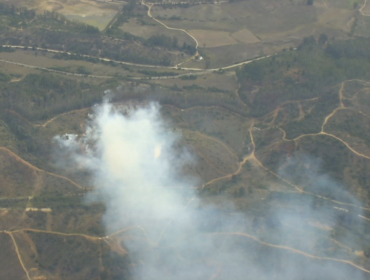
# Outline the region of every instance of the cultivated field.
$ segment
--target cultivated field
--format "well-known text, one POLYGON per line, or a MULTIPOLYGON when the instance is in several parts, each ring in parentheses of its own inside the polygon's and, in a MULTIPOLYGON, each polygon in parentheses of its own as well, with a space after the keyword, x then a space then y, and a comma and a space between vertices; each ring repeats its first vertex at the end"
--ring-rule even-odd
POLYGON ((150 22, 150 24, 143 24, 136 18, 131 18, 126 22, 120 26, 120 29, 133 35, 147 39, 154 35, 164 35, 178 38, 179 45, 182 45, 184 42, 188 44, 193 44, 193 40, 187 35, 185 33, 167 29, 163 26, 151 20, 147 17, 145 17, 145 22, 150 22))
POLYGON ((233 45, 237 43, 237 42, 234 38, 230 36, 228 32, 217 31, 203 30, 189 30, 189 33, 195 37, 195 38, 199 38, 198 41, 200 45, 200 46, 207 47, 218 47, 228 45, 233 45))
POLYGON ((259 40, 250 30, 246 29, 242 29, 230 35, 238 41, 247 44, 255 43, 260 42, 260 38, 259 40))
POLYGON ((57 12, 65 16, 70 20, 74 20, 88 24, 97 27, 102 31, 113 18, 122 7, 122 4, 113 2, 108 3, 89 0, 76 0, 72 1, 70 0, 66 1, 58 0, 53 1, 45 0, 35 0, 27 1, 19 0, 18 5, 27 7, 31 9, 36 9, 37 12, 41 13, 44 11, 52 11, 57 12))
MULTIPOLYGON (((326 1, 315 1, 315 6, 308 6, 302 1, 288 1, 284 0, 271 2, 272 1, 249 1, 201 5, 194 5, 187 8, 155 5, 151 10, 152 15, 163 22, 169 27, 185 29, 199 41, 199 47, 203 49, 210 59, 211 67, 219 67, 256 56, 262 54, 270 54, 295 45, 304 37, 312 35, 317 36, 323 33, 339 38, 345 38, 351 30, 355 11, 352 4, 342 0, 337 3, 326 1)), ((194 65, 190 63, 185 65, 194 65)))
POLYGON ((126 75, 131 73, 120 66, 114 67, 100 63, 93 63, 85 61, 68 60, 54 59, 52 54, 48 53, 44 53, 44 54, 40 51, 31 51, 33 50, 25 51, 18 50, 12 53, 1 53, 1 59, 13 62, 22 63, 29 65, 32 65, 40 67, 48 68, 65 72, 78 73, 83 69, 85 69, 84 73, 89 74, 105 76, 126 75))

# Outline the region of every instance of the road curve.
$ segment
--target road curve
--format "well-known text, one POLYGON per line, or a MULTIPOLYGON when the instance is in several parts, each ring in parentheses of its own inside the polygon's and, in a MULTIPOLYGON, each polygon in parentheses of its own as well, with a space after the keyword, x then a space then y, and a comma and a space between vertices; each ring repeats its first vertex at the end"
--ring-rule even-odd
POLYGON ((364 0, 364 3, 359 10, 359 12, 360 12, 362 16, 370 16, 369 14, 365 14, 363 11, 364 8, 366 7, 367 3, 368 0, 364 0))
POLYGON ((145 0, 142 0, 142 4, 149 8, 148 9, 147 15, 155 21, 162 25, 163 26, 167 29, 172 30, 179 31, 183 32, 193 39, 196 44, 195 49, 196 47, 196 53, 194 56, 198 55, 198 48, 199 44, 196 38, 190 34, 190 33, 183 29, 176 28, 172 28, 168 26, 154 17, 151 13, 151 9, 153 6, 153 4, 152 3, 148 4, 143 1, 145 0))
POLYGON ((64 176, 60 175, 50 172, 44 170, 37 167, 33 165, 29 162, 25 160, 16 154, 12 151, 7 148, 3 147, 0 146, 0 151, 3 151, 7 153, 11 156, 17 161, 25 165, 35 171, 39 172, 58 178, 62 179, 67 181, 78 188, 83 190, 87 190, 88 188, 83 187, 77 183, 70 179, 64 176))

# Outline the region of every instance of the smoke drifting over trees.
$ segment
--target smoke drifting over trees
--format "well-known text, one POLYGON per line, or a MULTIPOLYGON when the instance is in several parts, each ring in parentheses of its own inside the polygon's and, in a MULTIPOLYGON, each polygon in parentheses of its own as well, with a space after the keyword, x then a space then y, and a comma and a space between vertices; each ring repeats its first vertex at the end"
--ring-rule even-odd
POLYGON ((365 228, 361 219, 361 205, 341 186, 328 176, 320 173, 320 162, 307 156, 299 155, 287 160, 282 159, 280 173, 296 183, 307 183, 311 191, 323 196, 329 195, 332 200, 345 201, 348 205, 334 208, 332 203, 317 196, 298 193, 286 194, 286 204, 277 203, 279 194, 269 196, 269 201, 262 201, 260 213, 241 213, 234 209, 231 198, 228 212, 219 209, 217 205, 204 204, 197 193, 197 180, 182 173, 183 166, 194 162, 190 153, 178 145, 182 135, 173 133, 170 124, 162 119, 158 103, 145 106, 116 108, 105 101, 101 106, 96 106, 83 136, 57 136, 55 140, 59 146, 58 153, 69 156, 77 168, 86 169, 92 172, 95 192, 87 196, 87 201, 103 201, 107 210, 104 217, 107 235, 119 231, 115 236, 125 247, 133 263, 131 270, 134 279, 181 279, 185 280, 212 279, 367 279, 370 272, 353 261, 351 249, 331 251, 331 242, 337 242, 348 248, 363 248, 354 235, 345 230, 349 227, 356 227, 356 232, 364 232, 365 228))

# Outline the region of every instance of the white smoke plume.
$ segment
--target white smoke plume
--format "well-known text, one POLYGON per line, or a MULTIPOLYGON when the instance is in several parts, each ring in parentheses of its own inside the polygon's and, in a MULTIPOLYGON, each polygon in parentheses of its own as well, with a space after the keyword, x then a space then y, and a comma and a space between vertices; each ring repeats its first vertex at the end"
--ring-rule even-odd
MULTIPOLYGON (((196 180, 182 174, 184 164, 192 164, 193 159, 186 150, 179 148, 178 142, 181 136, 173 132, 171 126, 162 119, 158 104, 150 104, 146 106, 115 108, 105 101, 101 106, 96 106, 83 136, 79 137, 71 135, 55 137, 63 153, 73 160, 76 167, 89 170, 93 175, 93 181, 96 191, 89 196, 89 200, 103 201, 107 208, 104 217, 107 235, 124 229, 136 231, 132 234, 141 240, 130 239, 123 244, 130 254, 134 255, 136 264, 132 269, 134 279, 152 280, 175 279, 191 280, 204 279, 226 279, 230 280, 247 279, 349 279, 358 280, 370 275, 348 263, 314 258, 318 249, 317 240, 328 240, 332 238, 329 231, 307 231, 307 224, 320 222, 335 227, 336 219, 336 210, 326 202, 313 208, 314 200, 312 196, 300 197, 299 201, 301 212, 297 212, 294 207, 266 209, 266 215, 257 218, 247 214, 235 211, 231 214, 223 213, 212 206, 205 207, 195 192, 196 180), (290 245, 309 256, 284 248, 290 245), (267 244, 281 244, 282 248, 266 245, 267 244)), ((334 193, 339 193, 342 198, 346 192, 328 177, 320 175, 318 170, 314 169, 308 173, 297 169, 297 161, 285 163, 286 168, 279 173, 288 178, 287 172, 294 171, 296 183, 309 180, 312 185, 318 184, 321 189, 329 186, 334 198, 334 193)), ((343 231, 340 241, 355 244, 350 236, 343 231)), ((302 162, 317 164, 311 159, 303 157, 302 162)), ((336 259, 344 259, 348 256, 344 252, 342 256, 331 256, 336 259)), ((357 203, 353 197, 347 200, 353 204, 357 203)), ((351 211, 358 215, 357 208, 351 211)), ((356 219, 353 225, 360 226, 356 219)))
POLYGON ((179 136, 170 131, 160 117, 158 104, 151 104, 146 107, 135 110, 131 107, 124 108, 125 115, 119 110, 106 102, 101 106, 97 107, 84 136, 79 139, 73 135, 68 135, 64 137, 57 136, 56 139, 73 157, 78 166, 86 168, 94 173, 94 184, 97 188, 97 193, 107 204, 106 222, 108 233, 121 228, 119 218, 116 222, 110 219, 112 215, 111 211, 120 211, 124 214, 128 209, 141 217, 149 217, 168 222, 180 213, 186 213, 184 209, 187 197, 178 194, 191 190, 191 180, 179 177, 178 170, 181 170, 181 165, 191 160, 185 151, 174 152, 176 142, 179 136))

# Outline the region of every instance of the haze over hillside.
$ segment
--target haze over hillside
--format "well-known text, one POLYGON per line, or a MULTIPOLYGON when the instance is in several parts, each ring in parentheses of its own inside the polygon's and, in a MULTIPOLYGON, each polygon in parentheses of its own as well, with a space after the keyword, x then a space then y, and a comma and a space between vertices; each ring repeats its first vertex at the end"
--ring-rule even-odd
POLYGON ((370 195, 369 183, 370 151, 369 119, 370 105, 369 1, 331 0, 161 1, 157 2, 69 0, 12 1, 0 0, 0 278, 8 280, 156 279, 244 279, 344 279, 365 280, 370 276, 370 195))

